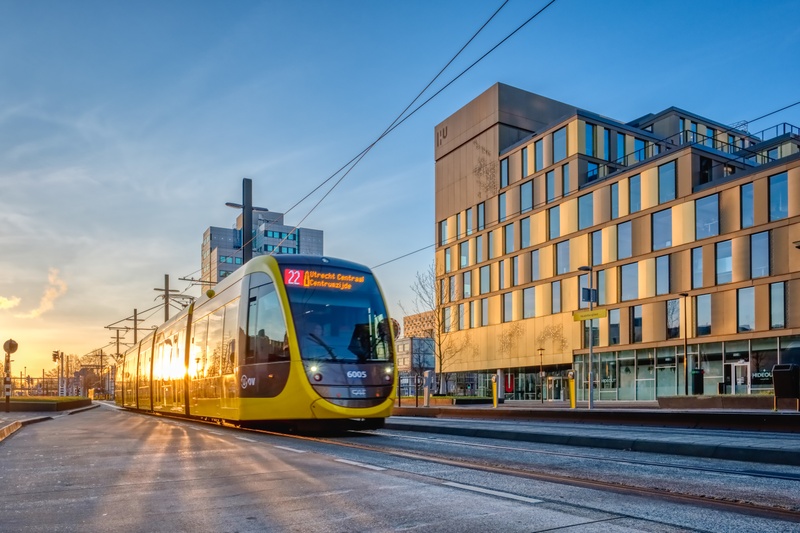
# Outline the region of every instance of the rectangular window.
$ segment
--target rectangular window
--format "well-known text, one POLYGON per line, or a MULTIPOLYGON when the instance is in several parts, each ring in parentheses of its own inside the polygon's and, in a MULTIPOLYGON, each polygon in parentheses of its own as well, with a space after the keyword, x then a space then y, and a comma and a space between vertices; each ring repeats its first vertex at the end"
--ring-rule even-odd
POLYGON ((767 277, 770 273, 770 252, 769 231, 750 235, 751 243, 750 249, 751 263, 751 278, 767 277))
POLYGON ((540 274, 539 254, 539 250, 535 250, 531 252, 531 281, 537 281, 541 279, 540 274))
POLYGON ((680 337, 680 301, 676 299, 666 301, 666 316, 667 320, 666 327, 666 339, 674 339, 680 337))
POLYGON ((641 192, 640 175, 636 175, 629 178, 629 213, 632 214, 641 210, 641 192))
POLYGON ((535 315, 535 290, 532 286, 523 290, 523 318, 533 318, 535 315))
POLYGON ((549 239, 554 239, 560 237, 560 205, 552 208, 548 210, 549 228, 549 239))
POLYGON ((460 258, 459 267, 464 268, 468 266, 468 262, 469 258, 468 253, 469 249, 469 245, 468 240, 459 244, 459 254, 460 258))
POLYGON ((468 208, 466 211, 466 234, 470 236, 473 232, 473 208, 468 208))
POLYGON ((667 202, 676 199, 676 165, 674 161, 658 166, 659 201, 659 204, 667 202))
POLYGON ((695 200, 695 212, 696 240, 718 235, 719 233, 719 211, 718 194, 708 196, 695 200))
POLYGON ((458 299, 456 289, 456 276, 450 276, 449 281, 449 289, 450 301, 454 301, 458 299))
POLYGON ((568 273, 570 269, 570 256, 569 241, 562 241, 556 245, 556 275, 568 273))
POLYGON ((543 157, 543 143, 541 139, 536 141, 534 145, 535 153, 535 170, 536 172, 540 171, 544 167, 543 162, 544 164, 543 157))
POLYGON ((620 275, 621 301, 637 300, 639 296, 638 275, 638 263, 632 263, 620 266, 620 275))
POLYGON ((583 320, 583 347, 598 346, 599 344, 599 319, 583 320))
POLYGON ((617 163, 623 165, 627 165, 626 157, 625 139, 625 135, 621 133, 617 133, 617 163))
POLYGON ((672 246, 672 209, 667 209, 652 214, 652 250, 656 251, 672 246))
POLYGON ((464 310, 464 304, 459 304, 457 308, 458 316, 458 329, 461 330, 465 329, 464 316, 465 315, 464 310))
POLYGON ((754 225, 754 194, 753 183, 747 183, 749 184, 742 185, 740 189, 741 217, 741 229, 748 228, 754 225))
POLYGON ((448 239, 447 232, 448 234, 447 221, 446 219, 439 223, 440 230, 440 234, 439 245, 442 246, 446 244, 448 239))
POLYGON ((512 258, 510 266, 511 268, 511 278, 513 287, 519 285, 519 255, 512 258))
POLYGON ((634 162, 642 161, 646 158, 645 141, 641 139, 635 138, 634 141, 634 162))
POLYGON ((737 332, 747 332, 755 330, 755 310, 754 287, 748 287, 737 290, 737 332))
POLYGON ((485 229, 485 205, 483 202, 477 205, 477 230, 480 231, 485 229))
POLYGON ((642 342, 642 305, 630 307, 630 315, 631 319, 630 323, 631 339, 632 344, 642 342))
POLYGON ((599 168, 598 164, 591 162, 587 162, 587 181, 592 181, 598 177, 598 172, 599 168))
POLYGON ((502 295, 503 307, 503 311, 502 322, 511 322, 513 319, 512 293, 509 292, 502 295))
POLYGON ((770 284, 770 329, 785 328, 785 283, 782 282, 770 284))
POLYGON ((570 193, 570 185, 569 166, 568 162, 561 167, 562 171, 562 195, 565 196, 570 193))
POLYGON ((447 302, 447 290, 446 282, 444 278, 439 280, 439 304, 443 304, 447 302))
POLYGON ((603 147, 603 159, 609 162, 610 158, 610 130, 603 128, 603 136, 604 140, 603 147))
POLYGON ((632 256, 632 225, 630 221, 617 224, 617 259, 624 259, 632 256))
POLYGON ((769 177, 769 199, 770 215, 769 220, 772 221, 782 219, 788 217, 788 186, 787 171, 780 174, 769 177))
POLYGON ((442 332, 446 333, 450 332, 451 328, 451 307, 446 307, 442 309, 443 313, 442 322, 442 332))
POLYGON ((509 181, 509 177, 508 158, 503 158, 500 163, 500 187, 503 188, 508 186, 509 181))
POLYGON ((670 293, 670 256, 667 255, 656 257, 656 295, 664 295, 670 293))
POLYGON ((618 183, 613 183, 611 186, 610 196, 611 198, 611 216, 612 220, 619 217, 619 188, 618 183))
POLYGON ((578 204, 579 230, 580 230, 593 226, 593 194, 589 193, 578 198, 578 204))
POLYGON ((468 270, 462 274, 462 289, 464 298, 469 298, 472 296, 471 289, 471 271, 468 270))
POLYGON ((732 281, 732 245, 730 240, 726 241, 723 241, 716 244, 716 283, 719 284, 728 283, 732 281))
POLYGON ((507 285, 505 275, 505 260, 500 260, 498 263, 498 267, 499 289, 503 289, 507 288, 507 285))
POLYGON ((530 217, 527 217, 520 220, 520 248, 523 249, 530 246, 530 217))
POLYGON ((549 203, 553 201, 556 197, 555 192, 555 174, 552 170, 547 172, 545 176, 546 182, 546 202, 549 203))
POLYGON ((501 222, 505 220, 507 215, 506 212, 506 193, 502 193, 498 195, 498 220, 501 222))
POLYGON ((692 288, 699 288, 703 287, 703 256, 701 247, 692 248, 692 288))
POLYGON ((595 125, 587 123, 585 125, 585 155, 595 157, 595 142, 594 138, 595 130, 595 125))
POLYGON ((606 270, 597 271, 597 283, 596 287, 597 291, 597 299, 599 305, 606 305, 606 270))
MULTIPOLYGON (((579 276, 578 304, 578 308, 582 309, 590 307, 590 303, 588 299, 585 299, 584 293, 589 291, 590 288, 589 283, 589 274, 583 274, 579 276)), ((597 291, 598 287, 592 287, 593 290, 597 291)), ((597 304, 597 300, 593 303, 597 304)))
POLYGON ((483 235, 478 235, 475 239, 475 254, 476 258, 475 263, 483 262, 485 259, 483 243, 483 235))
POLYGON ((561 313, 561 281, 556 281, 551 283, 551 293, 552 297, 551 306, 551 314, 561 313))
POLYGON ((524 183, 520 187, 520 213, 523 213, 532 210, 533 206, 533 181, 529 181, 524 183))
POLYGON ((481 326, 489 326, 489 311, 488 298, 482 298, 481 301, 481 326))
POLYGON ((479 290, 480 294, 487 294, 491 291, 490 282, 490 267, 491 266, 487 265, 480 268, 480 273, 479 290))
POLYGON ((521 151, 521 175, 524 179, 528 174, 528 148, 524 147, 521 151))
POLYGON ((591 233, 592 258, 592 266, 596 266, 602 264, 602 230, 595 231, 591 233))
POLYGON ((509 224, 504 227, 504 254, 508 254, 512 253, 515 249, 514 244, 514 228, 513 224, 509 224))
POLYGON ((488 258, 492 260, 495 256, 494 241, 495 230, 487 232, 487 238, 488 258))
POLYGON ((554 164, 566 158, 567 156, 567 134, 566 127, 563 127, 553 133, 553 158, 552 163, 554 164))
POLYGON ((706 143, 705 141, 706 146, 714 148, 716 147, 715 139, 716 135, 716 131, 712 128, 707 128, 707 132, 706 143))
POLYGON ((452 270, 451 259, 451 249, 447 247, 444 251, 445 265, 445 272, 449 272, 452 270))
POLYGON ((469 304, 469 327, 471 328, 475 328, 475 324, 476 324, 475 320, 476 316, 475 305, 475 301, 470 301, 469 304))
POLYGON ((696 319, 695 323, 696 331, 696 336, 705 336, 711 334, 711 294, 696 295, 695 302, 695 315, 696 319))
POLYGON ((612 309, 608 311, 608 327, 609 345, 616 345, 620 343, 620 309, 612 309))

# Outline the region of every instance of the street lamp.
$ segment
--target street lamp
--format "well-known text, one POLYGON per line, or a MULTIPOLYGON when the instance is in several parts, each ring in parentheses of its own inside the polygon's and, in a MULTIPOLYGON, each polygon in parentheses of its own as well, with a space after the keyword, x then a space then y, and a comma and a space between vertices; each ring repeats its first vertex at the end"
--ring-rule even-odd
POLYGON ((544 381, 545 373, 543 370, 543 354, 544 348, 538 348, 538 352, 540 356, 540 394, 541 402, 543 405, 544 395, 544 381))
MULTIPOLYGON (((592 320, 590 317, 589 322, 589 371, 588 375, 589 381, 588 409, 593 409, 593 384, 594 380, 593 363, 593 335, 592 320)), ((589 308, 592 312, 595 298, 593 288, 593 270, 591 266, 580 266, 577 270, 584 272, 588 272, 589 280, 589 308)))
POLYGON ((685 396, 688 396, 688 375, 689 377, 688 368, 689 364, 688 351, 688 339, 687 318, 688 312, 687 301, 688 293, 681 293, 679 294, 683 299, 683 336, 684 368, 684 388, 685 396))

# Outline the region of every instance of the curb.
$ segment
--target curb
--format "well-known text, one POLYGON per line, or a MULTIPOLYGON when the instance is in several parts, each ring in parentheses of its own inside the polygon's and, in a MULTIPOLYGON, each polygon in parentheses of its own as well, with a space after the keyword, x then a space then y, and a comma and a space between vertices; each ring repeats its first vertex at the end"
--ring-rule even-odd
POLYGON ((0 428, 0 442, 11 435, 22 427, 22 425, 19 421, 15 421, 8 425, 0 428))

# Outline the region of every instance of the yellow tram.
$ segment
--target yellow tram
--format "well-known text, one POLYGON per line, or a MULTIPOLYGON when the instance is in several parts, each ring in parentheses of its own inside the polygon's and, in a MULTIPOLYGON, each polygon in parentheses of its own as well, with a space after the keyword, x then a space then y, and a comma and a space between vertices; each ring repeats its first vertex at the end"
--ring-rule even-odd
POLYGON ((379 285, 368 267, 342 260, 318 256, 278 255, 255 257, 175 317, 166 322, 126 352, 117 372, 115 402, 126 408, 248 425, 271 421, 299 425, 310 422, 327 422, 342 426, 381 427, 391 412, 395 397, 397 374, 395 362, 394 333, 396 321, 390 320, 379 285))

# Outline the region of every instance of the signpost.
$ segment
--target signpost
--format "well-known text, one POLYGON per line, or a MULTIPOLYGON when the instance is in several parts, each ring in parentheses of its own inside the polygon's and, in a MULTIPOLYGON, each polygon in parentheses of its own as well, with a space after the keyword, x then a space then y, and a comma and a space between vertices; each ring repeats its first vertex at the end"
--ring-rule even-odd
POLYGON ((5 411, 10 413, 11 382, 11 362, 10 355, 17 351, 18 346, 17 342, 12 339, 10 339, 5 342, 3 346, 5 353, 4 376, 5 411))

